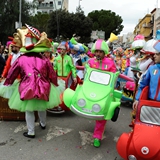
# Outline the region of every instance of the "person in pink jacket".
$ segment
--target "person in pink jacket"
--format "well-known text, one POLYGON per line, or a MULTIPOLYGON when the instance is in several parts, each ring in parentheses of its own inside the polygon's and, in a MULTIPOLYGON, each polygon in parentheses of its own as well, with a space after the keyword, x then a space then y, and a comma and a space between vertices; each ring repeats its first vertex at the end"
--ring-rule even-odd
MULTIPOLYGON (((92 47, 91 51, 95 54, 95 57, 88 60, 88 63, 91 68, 96 68, 102 70, 108 71, 111 72, 116 72, 117 70, 114 61, 110 58, 107 57, 107 55, 109 52, 107 43, 104 40, 98 39, 92 47)), ((94 144, 92 144, 96 147, 100 147, 100 142, 102 139, 105 128, 106 122, 108 121, 104 120, 96 120, 95 128, 94 131, 93 136, 94 140, 94 144)))
POLYGON ((38 111, 39 120, 40 120, 39 124, 42 129, 46 129, 46 110, 55 107, 53 106, 57 106, 61 103, 60 96, 60 92, 58 89, 57 76, 49 60, 43 56, 40 52, 43 52, 47 50, 52 46, 45 32, 40 33, 39 31, 32 27, 26 25, 28 28, 18 29, 15 39, 16 40, 22 41, 22 47, 20 50, 23 54, 14 62, 9 71, 4 84, 8 86, 13 84, 14 81, 20 73, 21 79, 15 90, 12 94, 9 100, 9 107, 18 111, 25 112, 25 115, 28 131, 23 133, 24 136, 30 138, 35 138, 35 118, 34 111, 38 111))

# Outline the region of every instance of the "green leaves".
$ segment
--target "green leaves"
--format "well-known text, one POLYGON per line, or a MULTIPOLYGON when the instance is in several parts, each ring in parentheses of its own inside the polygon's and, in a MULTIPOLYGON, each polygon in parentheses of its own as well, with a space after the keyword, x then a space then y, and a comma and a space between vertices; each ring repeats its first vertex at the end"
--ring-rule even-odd
MULTIPOLYGON (((0 3, 0 32, 0 40, 4 45, 8 40, 8 36, 13 36, 13 34, 15 31, 15 22, 18 22, 19 20, 19 0, 1 0, 0 3)), ((29 4, 26 0, 22 0, 22 9, 21 18, 23 26, 24 24, 29 22, 29 18, 30 14, 29 15, 30 9, 30 2, 29 4)))
POLYGON ((99 11, 97 10, 93 11, 88 14, 89 15, 87 16, 91 18, 93 23, 92 28, 94 30, 100 30, 105 31, 105 37, 107 40, 110 36, 110 32, 111 34, 112 32, 116 35, 117 35, 122 31, 124 26, 122 24, 123 20, 122 19, 119 15, 116 15, 116 13, 111 11, 112 10, 103 10, 103 9, 99 11))
POLYGON ((73 34, 77 34, 75 35, 80 37, 79 43, 80 41, 81 43, 81 39, 84 37, 86 37, 85 41, 82 43, 90 41, 90 37, 92 29, 92 22, 90 18, 85 16, 83 12, 70 13, 68 11, 62 10, 57 10, 57 13, 56 11, 51 14, 48 23, 48 33, 49 37, 55 38, 57 35, 57 29, 59 29, 59 35, 61 35, 63 40, 68 39, 66 38, 70 39, 73 35, 73 34), (59 23, 57 27, 57 24, 57 17, 59 23), (57 28, 58 27, 60 28, 57 28))

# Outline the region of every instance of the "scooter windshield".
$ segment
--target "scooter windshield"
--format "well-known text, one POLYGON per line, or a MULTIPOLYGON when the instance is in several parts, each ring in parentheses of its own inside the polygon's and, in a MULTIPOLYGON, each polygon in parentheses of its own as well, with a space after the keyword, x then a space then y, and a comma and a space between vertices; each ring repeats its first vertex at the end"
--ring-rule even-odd
POLYGON ((108 85, 110 82, 110 78, 111 78, 110 74, 102 72, 92 71, 89 78, 90 81, 93 82, 105 85, 108 85))

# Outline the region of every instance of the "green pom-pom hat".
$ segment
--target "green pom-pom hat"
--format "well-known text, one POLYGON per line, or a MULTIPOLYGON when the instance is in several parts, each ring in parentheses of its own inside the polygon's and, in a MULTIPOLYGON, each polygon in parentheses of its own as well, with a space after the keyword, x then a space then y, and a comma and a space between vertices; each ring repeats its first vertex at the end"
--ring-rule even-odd
POLYGON ((106 56, 109 52, 109 48, 108 45, 104 40, 100 39, 98 39, 94 44, 92 47, 91 52, 94 53, 95 53, 96 50, 100 50, 104 51, 104 52, 106 56))

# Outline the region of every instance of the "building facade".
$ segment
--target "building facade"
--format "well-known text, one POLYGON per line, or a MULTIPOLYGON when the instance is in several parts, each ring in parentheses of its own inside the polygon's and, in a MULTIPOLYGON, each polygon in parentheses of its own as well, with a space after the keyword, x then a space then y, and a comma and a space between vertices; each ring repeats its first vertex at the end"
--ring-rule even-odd
POLYGON ((136 35, 140 34, 144 36, 146 41, 148 41, 148 40, 153 38, 153 24, 151 20, 151 14, 146 14, 143 18, 139 20, 139 22, 136 26, 134 32, 135 36, 136 35))
POLYGON ((37 14, 37 12, 47 13, 51 13, 56 10, 61 9, 66 9, 68 12, 68 7, 69 3, 68 5, 68 0, 38 0, 38 7, 39 8, 35 9, 34 14, 37 14))
POLYGON ((93 41, 99 38, 104 40, 105 38, 105 32, 101 30, 102 31, 95 30, 97 31, 92 31, 91 36, 91 40, 93 41))
POLYGON ((152 13, 151 11, 152 15, 152 20, 154 25, 153 30, 153 34, 155 38, 156 36, 156 34, 159 29, 160 31, 160 8, 155 8, 157 9, 153 10, 155 12, 152 13))
MULTIPOLYGON (((122 42, 125 43, 126 46, 129 41, 129 43, 133 41, 134 37, 135 36, 139 34, 142 34, 145 38, 146 41, 148 41, 148 40, 153 38, 157 38, 157 30, 160 34, 160 8, 155 8, 149 13, 151 14, 146 14, 143 18, 139 20, 138 24, 136 25, 132 34, 130 32, 130 34, 128 33, 127 35, 123 35, 123 39, 122 42)), ((159 38, 160 40, 160 35, 159 38)))

